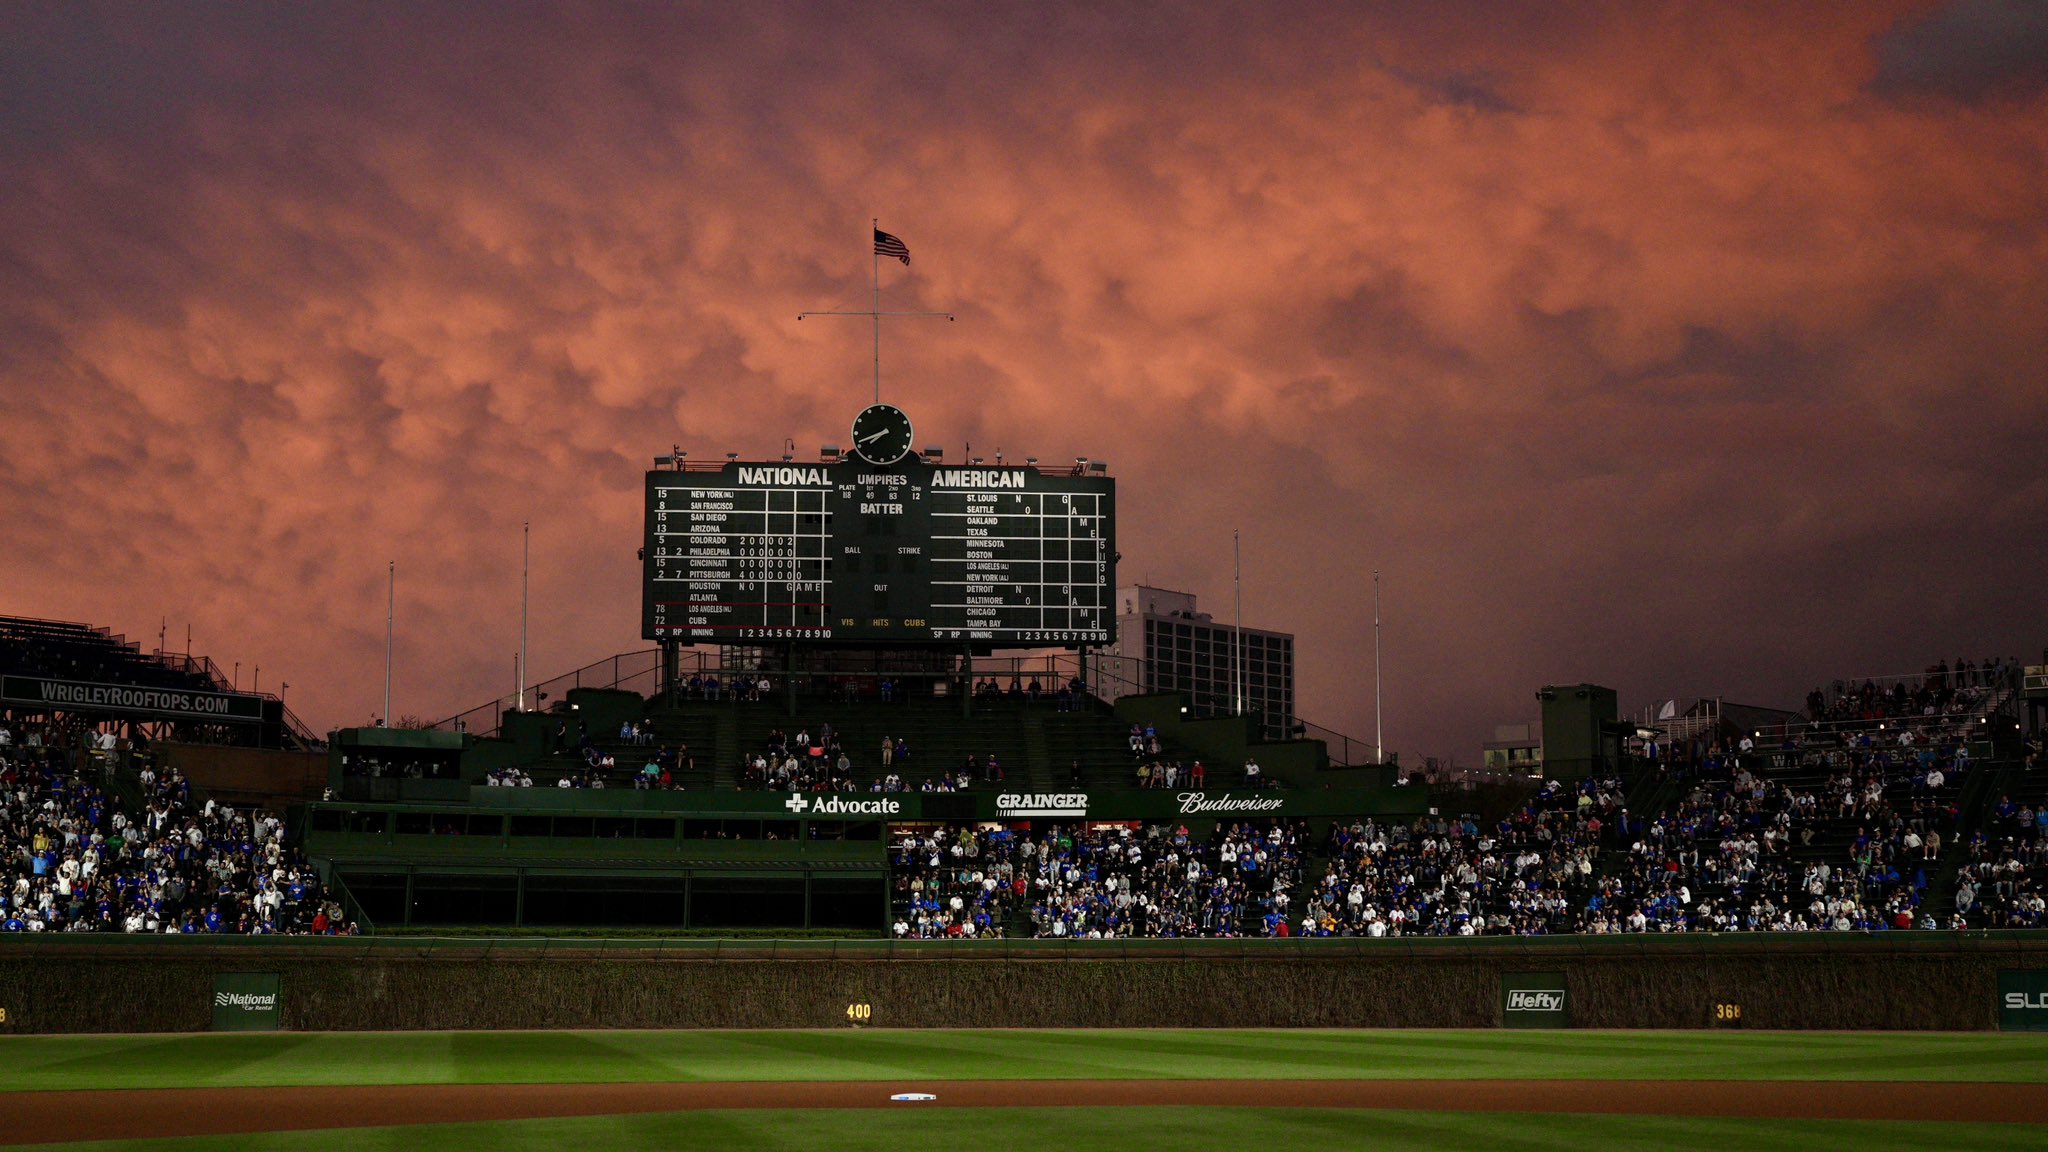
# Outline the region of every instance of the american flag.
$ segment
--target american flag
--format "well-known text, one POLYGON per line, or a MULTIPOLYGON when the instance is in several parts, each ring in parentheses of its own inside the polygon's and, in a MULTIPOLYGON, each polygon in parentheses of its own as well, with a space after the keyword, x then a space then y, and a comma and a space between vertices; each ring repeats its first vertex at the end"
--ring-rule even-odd
POLYGON ((877 228, 874 232, 874 251, 876 255, 896 258, 908 265, 911 259, 907 247, 902 240, 877 228))

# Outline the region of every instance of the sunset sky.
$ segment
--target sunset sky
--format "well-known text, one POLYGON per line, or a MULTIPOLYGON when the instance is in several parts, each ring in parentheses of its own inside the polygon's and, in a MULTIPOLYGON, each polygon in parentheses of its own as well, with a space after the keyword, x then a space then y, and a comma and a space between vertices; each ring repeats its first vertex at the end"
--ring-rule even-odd
POLYGON ((1120 484, 1122 579, 1191 591, 1228 616, 1233 528, 1243 531, 1245 623, 1298 633, 1302 716, 1371 737, 1371 571, 1384 574, 1387 745, 1471 763, 1495 724, 1534 718, 1537 685, 1588 680, 1619 689, 1625 709, 1700 694, 1789 707, 1826 678, 1916 671, 1939 658, 2041 654, 2048 618, 2048 5, 2012 0, 1838 4, 1342 4, 0 5, 0 612, 88 621, 183 646, 291 683, 291 706, 321 730, 381 713, 386 561, 399 564, 396 711, 439 719, 504 692, 518 643, 520 522, 534 523, 533 668, 540 677, 638 647, 640 478, 657 452, 768 458, 839 442, 871 390, 869 333, 857 321, 795 321, 799 310, 866 305, 869 218, 907 241, 915 263, 883 270, 884 306, 958 313, 884 330, 882 390, 948 450, 1108 458, 1120 484))

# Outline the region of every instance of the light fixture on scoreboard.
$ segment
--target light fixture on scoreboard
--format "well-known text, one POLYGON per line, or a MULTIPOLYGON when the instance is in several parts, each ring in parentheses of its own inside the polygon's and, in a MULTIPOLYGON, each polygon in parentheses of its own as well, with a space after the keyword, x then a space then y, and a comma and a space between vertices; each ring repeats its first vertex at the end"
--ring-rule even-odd
POLYGON ((1039 459, 1035 456, 1027 456, 1026 461, 1027 466, 1034 467, 1038 465, 1039 459))
POLYGON ((659 467, 668 467, 679 472, 683 470, 687 453, 678 446, 673 446, 670 454, 655 457, 653 463, 659 467))
POLYGON ((1098 473, 1106 473, 1108 465, 1106 461, 1096 460, 1091 460, 1087 467, 1087 471, 1098 473))
POLYGON ((842 451, 837 445, 824 445, 819 449, 821 462, 828 463, 836 463, 841 459, 842 451))
POLYGON ((736 452, 728 452, 725 454, 729 464, 737 461, 739 454, 736 452))
POLYGON ((944 451, 941 446, 928 446, 923 451, 922 455, 928 463, 935 464, 943 459, 944 451))

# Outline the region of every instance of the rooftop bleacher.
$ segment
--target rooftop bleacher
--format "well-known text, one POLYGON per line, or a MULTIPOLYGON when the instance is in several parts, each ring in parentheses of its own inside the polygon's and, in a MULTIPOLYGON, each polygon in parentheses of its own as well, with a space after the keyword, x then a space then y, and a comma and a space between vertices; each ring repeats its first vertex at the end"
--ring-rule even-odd
MULTIPOLYGON (((141 644, 107 628, 75 622, 0 615, 0 674, 7 674, 171 690, 222 693, 241 691, 208 656, 143 650, 141 644)), ((287 737, 308 748, 317 741, 300 719, 279 701, 287 737)), ((277 700, 271 693, 243 693, 277 700)))

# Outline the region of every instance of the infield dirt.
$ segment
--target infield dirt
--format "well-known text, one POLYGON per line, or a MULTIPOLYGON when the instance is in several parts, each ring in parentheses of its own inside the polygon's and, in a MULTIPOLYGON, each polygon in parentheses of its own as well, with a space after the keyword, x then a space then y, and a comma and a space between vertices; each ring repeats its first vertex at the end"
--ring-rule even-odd
POLYGON ((1414 1080, 986 1080, 974 1081, 767 1082, 459 1085, 92 1090, 6 1094, 9 1139, 23 1144, 722 1109, 1124 1106, 1225 1106, 1615 1114, 1769 1118, 2048 1123, 2048 1085, 1918 1082, 1414 1080), (938 1100, 928 1103, 892 1103, 891 1093, 932 1092, 938 1100))

